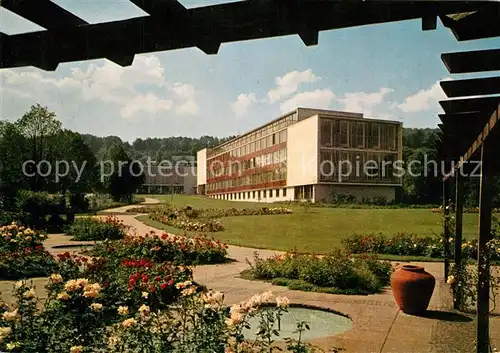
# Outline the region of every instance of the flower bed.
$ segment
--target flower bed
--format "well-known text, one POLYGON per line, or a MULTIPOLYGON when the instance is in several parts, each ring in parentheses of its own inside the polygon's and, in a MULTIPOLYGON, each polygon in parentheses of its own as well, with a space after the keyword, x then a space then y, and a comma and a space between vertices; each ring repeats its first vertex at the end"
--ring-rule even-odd
POLYGON ((298 290, 315 291, 350 294, 367 294, 377 292, 389 283, 392 266, 387 262, 379 261, 375 258, 366 256, 358 258, 354 258, 339 250, 327 256, 301 255, 293 253, 287 253, 283 255, 279 255, 266 259, 262 259, 255 254, 254 262, 249 272, 251 277, 255 279, 269 280, 278 285, 286 285, 298 290))
POLYGON ((191 237, 168 234, 165 233, 160 235, 152 232, 143 236, 127 236, 123 240, 113 241, 108 241, 96 244, 91 251, 92 255, 109 259, 111 261, 121 261, 125 259, 135 259, 144 258, 151 261, 160 263, 167 261, 180 265, 194 265, 220 263, 226 262, 227 246, 219 241, 202 236, 195 236, 191 237))
POLYGON ((53 271, 55 267, 55 261, 51 255, 43 248, 43 241, 48 237, 37 231, 13 223, 10 225, 0 227, 0 279, 16 279, 45 276, 53 271))
POLYGON ((220 222, 216 220, 203 219, 198 219, 192 220, 188 218, 180 216, 174 213, 169 215, 165 215, 162 213, 153 213, 149 214, 150 219, 151 219, 173 227, 187 231, 202 232, 216 232, 225 230, 220 222))
POLYGON ((407 233, 399 233, 392 236, 387 236, 381 233, 377 234, 355 234, 342 240, 345 249, 354 254, 367 253, 419 256, 439 257, 443 256, 443 247, 442 240, 435 237, 420 237, 416 235, 407 233))
MULTIPOLYGON (((191 281, 178 282, 175 287, 181 295, 175 305, 162 312, 153 310, 147 297, 131 305, 108 306, 104 300, 104 284, 87 278, 65 278, 55 273, 47 286, 48 298, 42 302, 37 299, 33 288, 23 282, 18 283, 15 288, 16 304, 10 307, 3 305, 0 309, 0 351, 49 353, 115 352, 119 353, 166 352, 178 353, 193 352, 222 352, 263 353, 277 350, 275 340, 282 339, 279 335, 279 320, 290 304, 286 297, 276 297, 270 292, 255 295, 247 301, 234 305, 228 310, 224 303, 224 295, 219 292, 201 290, 191 281), (244 339, 243 332, 253 317, 258 317, 260 322, 255 341, 249 342, 244 339)), ((312 346, 301 341, 301 333, 308 329, 306 321, 297 324, 298 340, 286 338, 285 351, 306 353, 316 351, 312 346)))
MULTIPOLYGON (((106 310, 125 305, 132 306, 147 299, 148 304, 155 310, 163 309, 177 299, 180 293, 176 285, 183 282, 192 280, 192 273, 190 269, 184 266, 176 266, 169 262, 154 262, 144 259, 128 259, 116 261, 118 259, 96 258, 87 259, 86 257, 66 253, 58 255, 59 265, 59 277, 64 278, 85 278, 91 281, 101 283, 101 302, 106 305, 106 310)), ((113 320, 113 314, 109 317, 113 320)))
MULTIPOLYGON (((356 234, 342 240, 344 247, 350 252, 354 254, 371 253, 414 256, 424 256, 436 258, 444 257, 444 250, 443 239, 439 237, 420 237, 413 234, 403 233, 399 233, 392 236, 380 234, 356 234)), ((462 258, 477 260, 477 239, 462 242, 462 258)), ((492 249, 490 253, 490 259, 494 261, 500 261, 500 239, 495 239, 490 242, 492 249)), ((449 247, 451 256, 453 256, 455 247, 454 244, 454 237, 450 237, 450 245, 449 247)))
POLYGON ((128 212, 139 213, 147 213, 150 219, 163 223, 170 226, 188 231, 209 232, 214 232, 223 231, 225 227, 216 219, 225 217, 238 216, 263 215, 270 215, 289 214, 293 212, 290 208, 278 207, 247 208, 239 209, 235 208, 227 209, 195 209, 189 206, 182 208, 176 208, 168 205, 160 207, 142 207, 129 209, 128 212))
POLYGON ((72 225, 68 229, 66 233, 72 236, 72 240, 85 241, 112 239, 122 239, 126 234, 129 227, 123 224, 123 221, 118 219, 116 216, 108 216, 104 219, 92 217, 84 217, 76 219, 72 225))

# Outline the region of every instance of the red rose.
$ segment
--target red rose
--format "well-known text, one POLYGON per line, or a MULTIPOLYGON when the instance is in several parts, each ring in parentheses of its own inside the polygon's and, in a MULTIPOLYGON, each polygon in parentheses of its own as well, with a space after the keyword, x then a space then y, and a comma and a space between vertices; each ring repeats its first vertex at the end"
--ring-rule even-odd
POLYGON ((161 289, 164 290, 168 287, 168 284, 166 283, 162 283, 160 286, 161 289))
POLYGON ((136 282, 135 278, 131 277, 129 281, 129 283, 131 286, 135 286, 136 282))
POLYGON ((143 274, 141 278, 143 282, 148 282, 149 278, 150 277, 146 274, 143 274))

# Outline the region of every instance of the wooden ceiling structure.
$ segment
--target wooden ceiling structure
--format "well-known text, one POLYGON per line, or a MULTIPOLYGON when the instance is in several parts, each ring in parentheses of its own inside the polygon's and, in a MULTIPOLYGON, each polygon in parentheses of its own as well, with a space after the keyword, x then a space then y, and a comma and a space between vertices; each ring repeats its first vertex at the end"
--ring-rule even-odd
MULTIPOLYGON (((440 85, 449 99, 439 102, 445 113, 438 116, 443 124, 438 124, 441 132, 437 147, 449 171, 443 179, 444 240, 445 248, 445 278, 449 270, 449 238, 451 234, 450 210, 448 204, 453 186, 455 195, 454 210, 455 223, 454 262, 457 269, 463 268, 462 247, 464 188, 464 179, 474 177, 480 177, 479 220, 477 255, 477 271, 478 275, 476 313, 477 323, 477 352, 490 352, 489 337, 490 270, 488 243, 491 239, 493 177, 498 175, 500 163, 498 152, 500 145, 500 76, 489 76, 441 81, 440 85), (470 174, 475 172, 478 166, 480 173, 470 174)), ((480 11, 459 15, 441 17, 443 24, 451 29, 458 41, 467 41, 500 36, 500 10, 487 13, 480 11)), ((469 74, 486 73, 500 70, 500 48, 483 50, 445 53, 440 57, 450 74, 469 74)))
MULTIPOLYGON (((45 70, 55 70, 60 63, 105 58, 123 66, 131 65, 136 54, 195 47, 208 54, 217 54, 221 44, 225 43, 297 34, 307 46, 318 44, 319 31, 421 18, 423 30, 434 30, 438 19, 452 31, 459 42, 500 36, 500 7, 497 1, 445 1, 423 0, 417 1, 377 0, 251 0, 187 9, 176 0, 129 0, 146 12, 147 16, 95 24, 89 23, 49 0, 0 0, 0 6, 46 29, 41 31, 12 35, 0 33, 0 69, 28 66, 32 66, 45 70)), ((478 248, 477 353, 489 353, 489 331, 488 322, 489 300, 489 260, 484 256, 491 233, 491 179, 497 169, 496 152, 499 146, 500 77, 490 77, 441 81, 441 87, 450 99, 440 102, 445 114, 439 114, 441 134, 437 147, 451 171, 443 180, 443 208, 447 213, 448 189, 452 180, 456 180, 456 216, 455 265, 461 265, 462 214, 463 210, 463 176, 457 171, 470 171, 470 160, 481 160, 480 222, 478 248)), ((451 75, 500 70, 500 48, 479 51, 448 53, 442 54, 442 60, 451 75)), ((445 245, 450 235, 449 222, 444 222, 445 245)), ((449 263, 446 259, 444 274, 448 275, 449 263)))
POLYGON ((450 1, 338 0, 251 0, 187 9, 177 0, 129 0, 150 15, 123 20, 91 24, 52 2, 48 0, 0 0, 0 6, 46 29, 42 31, 12 35, 0 34, 0 68, 33 66, 46 70, 55 70, 60 63, 93 59, 106 58, 122 66, 131 65, 135 54, 196 47, 208 54, 216 54, 223 43, 290 35, 298 35, 306 45, 317 45, 319 31, 365 25, 415 19, 422 19, 423 29, 435 29, 438 16, 481 10, 485 13, 495 12, 497 6, 489 1, 450 1))

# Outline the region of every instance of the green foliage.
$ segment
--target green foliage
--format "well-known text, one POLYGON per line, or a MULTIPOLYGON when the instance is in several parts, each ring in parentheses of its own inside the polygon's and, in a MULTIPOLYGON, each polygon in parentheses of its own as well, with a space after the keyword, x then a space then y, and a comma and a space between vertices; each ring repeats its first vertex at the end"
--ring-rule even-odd
POLYGON ((16 224, 12 224, 0 227, 0 279, 13 279, 48 276, 54 269, 56 264, 53 258, 43 247, 43 242, 46 238, 46 235, 40 233, 16 224))
POLYGON ((37 229, 42 229, 54 231, 60 231, 66 222, 58 215, 66 213, 65 200, 59 196, 53 195, 46 192, 36 192, 25 190, 21 190, 16 197, 15 209, 19 218, 18 219, 22 224, 33 227, 37 229))
POLYGON ((113 197, 114 201, 124 201, 131 202, 133 198, 133 195, 139 187, 144 181, 144 174, 137 163, 132 163, 132 161, 121 145, 113 145, 108 151, 106 158, 109 161, 113 163, 107 167, 112 169, 110 171, 111 175, 107 172, 104 184, 105 190, 113 197))
POLYGON ((406 256, 410 255, 417 256, 442 257, 444 249, 441 241, 436 237, 423 237, 408 233, 402 232, 391 236, 387 236, 383 234, 355 234, 343 239, 342 243, 347 250, 354 254, 369 253, 389 254, 406 256))
POLYGON ((104 219, 89 217, 85 217, 77 218, 69 227, 66 233, 72 236, 73 240, 84 241, 90 241, 111 240, 122 239, 126 234, 128 227, 124 225, 122 221, 113 216, 109 216, 104 219))
POLYGON ((390 263, 368 257, 354 258, 340 251, 325 256, 304 255, 289 253, 265 259, 260 258, 255 254, 254 262, 251 266, 251 274, 255 279, 272 280, 273 284, 290 285, 294 289, 310 291, 317 291, 334 293, 357 294, 375 293, 388 284, 390 274, 392 270, 390 263))
POLYGON ((154 233, 150 233, 143 236, 127 236, 123 240, 102 242, 95 245, 91 252, 92 256, 104 257, 114 262, 119 262, 123 260, 143 258, 155 262, 170 262, 180 265, 195 265, 221 263, 226 262, 227 245, 223 244, 217 240, 209 239, 203 236, 195 236, 191 237, 166 234, 159 235, 154 233))
POLYGON ((30 160, 35 163, 29 164, 26 169, 29 174, 34 174, 28 180, 31 190, 36 191, 49 190, 54 187, 54 175, 50 175, 46 177, 41 176, 36 170, 36 165, 42 161, 47 161, 54 165, 57 158, 57 144, 58 140, 57 136, 61 130, 62 124, 56 117, 55 113, 48 110, 49 108, 36 104, 15 123, 21 134, 26 140, 26 145, 29 149, 26 156, 26 160, 30 160))

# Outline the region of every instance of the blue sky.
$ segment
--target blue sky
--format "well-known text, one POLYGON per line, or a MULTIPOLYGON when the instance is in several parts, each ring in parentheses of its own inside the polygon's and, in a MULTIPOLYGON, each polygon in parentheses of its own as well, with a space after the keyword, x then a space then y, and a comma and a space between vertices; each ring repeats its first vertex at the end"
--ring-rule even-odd
MULTIPOLYGON (((403 121, 405 127, 435 127, 441 110, 436 101, 445 98, 437 82, 443 79, 461 77, 449 75, 440 59, 441 52, 500 47, 500 40, 494 39, 458 43, 449 30, 439 24, 437 31, 422 32, 420 21, 368 26, 321 32, 318 46, 306 47, 297 36, 223 44, 218 55, 208 56, 197 48, 137 55, 132 66, 124 68, 105 60, 61 64, 54 73, 28 67, 0 71, 0 119, 16 120, 33 104, 40 103, 55 111, 65 127, 80 132, 102 136, 116 135, 130 141, 138 137, 194 136, 208 135, 225 136, 244 132, 299 106, 315 107, 360 112, 366 116, 403 121)), ((56 0, 55 2, 92 23, 145 15, 142 11, 126 0, 114 2, 106 1, 56 0)), ((21 20, 2 8, 0 14, 0 31, 9 34, 38 30, 37 26, 21 20)), ((186 1, 181 1, 187 8, 226 1, 186 1)))

